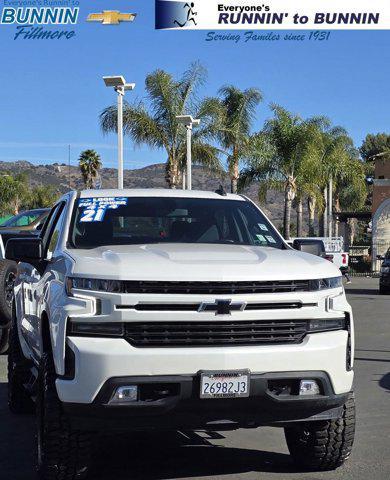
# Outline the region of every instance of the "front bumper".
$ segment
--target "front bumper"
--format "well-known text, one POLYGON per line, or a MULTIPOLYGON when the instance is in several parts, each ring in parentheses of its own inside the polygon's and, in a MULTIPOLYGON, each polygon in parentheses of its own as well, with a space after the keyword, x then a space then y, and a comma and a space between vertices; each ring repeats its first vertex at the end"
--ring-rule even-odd
POLYGON ((112 378, 135 376, 140 377, 163 376, 195 376, 200 370, 218 371, 249 370, 252 375, 285 372, 319 371, 327 373, 334 394, 342 394, 351 391, 353 379, 353 371, 348 371, 346 363, 348 331, 335 331, 322 333, 308 334, 300 344, 253 346, 165 348, 135 348, 123 339, 107 338, 67 337, 67 343, 74 355, 74 378, 57 378, 56 384, 60 401, 68 403, 92 404, 105 383, 112 378))
POLYGON ((97 431, 106 430, 201 429, 232 430, 238 428, 254 428, 265 425, 280 426, 296 422, 326 420, 337 418, 342 415, 342 406, 347 399, 348 393, 335 395, 328 376, 323 372, 286 372, 251 375, 249 398, 231 399, 199 399, 200 375, 188 376, 164 376, 111 378, 105 383, 92 404, 87 405, 64 403, 65 410, 71 422, 79 428, 97 431), (297 395, 296 388, 294 394, 281 393, 275 387, 286 382, 293 386, 299 384, 299 379, 315 379, 320 386, 321 394, 304 397, 297 395), (127 385, 138 385, 140 392, 147 392, 145 398, 131 404, 110 405, 109 402, 117 387, 127 385), (162 388, 165 392, 163 396, 153 396, 153 392, 160 392, 162 388))

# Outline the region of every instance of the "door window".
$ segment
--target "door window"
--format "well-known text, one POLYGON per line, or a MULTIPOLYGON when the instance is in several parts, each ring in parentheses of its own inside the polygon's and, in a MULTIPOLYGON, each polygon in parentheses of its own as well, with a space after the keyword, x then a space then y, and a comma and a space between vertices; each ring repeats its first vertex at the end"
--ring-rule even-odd
POLYGON ((50 260, 55 249, 57 244, 61 226, 62 226, 62 221, 64 217, 65 208, 65 202, 61 202, 54 207, 50 213, 47 221, 44 227, 42 234, 43 241, 44 247, 46 253, 45 257, 50 260))

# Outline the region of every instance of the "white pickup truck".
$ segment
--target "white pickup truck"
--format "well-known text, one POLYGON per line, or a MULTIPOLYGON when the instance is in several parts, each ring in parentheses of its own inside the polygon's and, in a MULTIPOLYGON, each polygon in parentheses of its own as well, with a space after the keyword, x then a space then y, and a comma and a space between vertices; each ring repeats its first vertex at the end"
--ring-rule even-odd
POLYGON ((319 240, 323 242, 325 252, 324 253, 324 258, 333 263, 339 268, 342 273, 348 273, 349 267, 349 254, 344 249, 344 241, 343 237, 298 237, 291 239, 288 243, 292 245, 295 240, 305 240, 303 241, 312 240, 317 241, 319 240))
POLYGON ((243 196, 207 192, 152 190, 108 190, 72 192, 61 198, 51 211, 39 238, 9 238, 5 247, 5 258, 18 262, 9 361, 9 406, 14 413, 36 412, 38 419, 38 467, 42 479, 80 479, 87 475, 92 441, 99 431, 131 431, 163 429, 231 429, 270 426, 283 427, 291 455, 301 468, 326 471, 340 466, 350 454, 354 438, 355 416, 353 389, 353 355, 354 337, 352 311, 346 299, 339 269, 322 258, 291 249, 256 205, 243 196))

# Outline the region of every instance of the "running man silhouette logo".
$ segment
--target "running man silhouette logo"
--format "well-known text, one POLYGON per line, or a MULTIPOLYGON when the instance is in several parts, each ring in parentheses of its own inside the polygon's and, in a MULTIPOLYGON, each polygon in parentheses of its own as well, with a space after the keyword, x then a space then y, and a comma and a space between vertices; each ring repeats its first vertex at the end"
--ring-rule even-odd
POLYGON ((187 3, 182 7, 188 9, 187 14, 187 18, 185 22, 184 23, 180 23, 178 20, 174 20, 174 23, 178 25, 178 26, 182 28, 186 26, 189 22, 193 22, 195 26, 197 24, 194 17, 195 16, 198 14, 193 10, 195 5, 193 2, 191 4, 187 3))
POLYGON ((196 17, 198 13, 195 9, 195 2, 189 2, 170 0, 156 0, 156 15, 155 17, 156 29, 174 29, 187 27, 189 28, 198 26, 196 17))

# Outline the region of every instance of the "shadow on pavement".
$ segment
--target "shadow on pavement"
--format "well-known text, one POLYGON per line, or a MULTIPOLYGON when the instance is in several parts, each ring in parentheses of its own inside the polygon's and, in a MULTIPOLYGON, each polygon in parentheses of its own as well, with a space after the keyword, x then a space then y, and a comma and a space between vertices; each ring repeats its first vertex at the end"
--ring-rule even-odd
POLYGON ((367 288, 357 288, 345 287, 346 294, 349 295, 365 295, 376 296, 380 296, 378 288, 371 289, 367 288))
POLYGON ((358 352, 373 352, 386 353, 390 353, 390 350, 384 350, 368 349, 360 349, 356 348, 355 351, 358 352))
POLYGON ((355 357, 355 360, 358 361, 378 362, 390 362, 390 359, 386 359, 370 358, 365 358, 355 357))
MULTIPOLYGON (((114 438, 108 437, 100 441, 96 457, 98 461, 90 476, 95 480, 107 480, 113 478, 117 480, 126 480, 130 478, 140 480, 159 480, 247 473, 248 472, 272 472, 276 473, 291 472, 296 472, 289 455, 258 450, 217 446, 211 444, 193 432, 188 439, 179 432, 171 432, 163 434, 145 434, 135 433, 133 437, 122 438, 114 438)), ((209 432, 213 435, 220 435, 215 432, 209 432)))
POLYGON ((390 393, 390 372, 386 374, 380 379, 379 384, 382 388, 388 390, 390 393))
MULTIPOLYGON (((274 473, 297 472, 288 454, 241 448, 233 448, 214 445, 210 442, 224 441, 223 433, 211 431, 197 433, 193 432, 135 433, 131 435, 106 436, 99 439, 93 458, 93 465, 90 478, 96 480, 127 480, 131 478, 137 480, 158 480, 256 472, 270 472, 274 473)), ((0 382, 0 412, 1 424, 0 447, 0 478, 10 480, 36 480, 35 465, 35 415, 14 415, 9 412, 7 404, 7 385, 0 382)))
POLYGON ((6 480, 36 480, 35 465, 35 416, 31 415, 15 415, 9 412, 7 401, 7 383, 0 383, 0 426, 1 430, 0 441, 0 478, 6 480))

